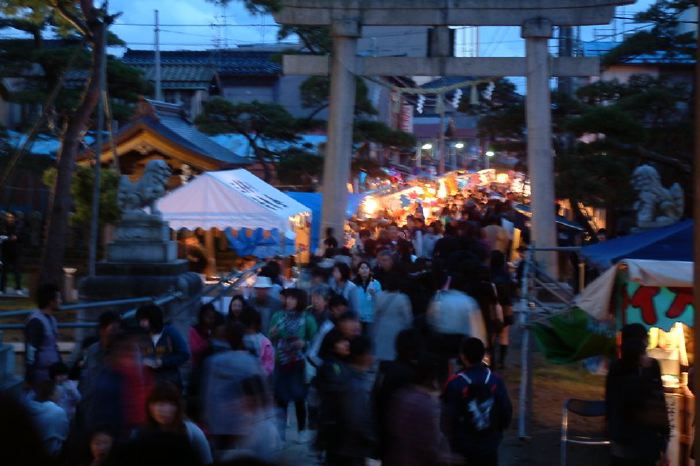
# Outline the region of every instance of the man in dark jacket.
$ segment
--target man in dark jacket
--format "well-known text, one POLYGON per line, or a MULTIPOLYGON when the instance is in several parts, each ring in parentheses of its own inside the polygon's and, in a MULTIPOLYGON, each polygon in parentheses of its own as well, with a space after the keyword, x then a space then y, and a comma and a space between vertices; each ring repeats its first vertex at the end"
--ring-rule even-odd
POLYGON ((512 418, 512 405, 507 393, 503 380, 495 374, 482 362, 485 355, 485 346, 479 339, 471 337, 463 340, 460 347, 460 358, 466 368, 452 377, 448 382, 443 395, 444 408, 443 413, 443 429, 453 451, 463 457, 469 466, 498 466, 498 448, 503 436, 503 432, 509 425, 512 418))
POLYGON ((373 456, 376 449, 376 436, 373 413, 370 407, 370 390, 371 386, 367 374, 373 363, 371 343, 366 337, 360 336, 350 342, 350 354, 345 374, 344 387, 340 399, 338 426, 339 440, 336 451, 330 451, 326 459, 328 465, 341 466, 363 466, 367 457, 373 456))
POLYGON ((31 313, 27 322, 25 329, 25 378, 28 383, 35 386, 44 381, 49 379, 49 367, 55 363, 62 361, 57 344, 57 324, 54 314, 59 309, 61 302, 61 294, 59 288, 52 284, 44 284, 39 287, 37 294, 37 301, 38 309, 31 313))
POLYGON ((186 341, 172 325, 164 323, 163 311, 158 305, 147 305, 139 308, 136 314, 136 319, 141 327, 149 333, 149 344, 144 352, 144 365, 152 369, 156 382, 170 382, 182 388, 182 382, 179 370, 189 359, 190 355, 186 341))

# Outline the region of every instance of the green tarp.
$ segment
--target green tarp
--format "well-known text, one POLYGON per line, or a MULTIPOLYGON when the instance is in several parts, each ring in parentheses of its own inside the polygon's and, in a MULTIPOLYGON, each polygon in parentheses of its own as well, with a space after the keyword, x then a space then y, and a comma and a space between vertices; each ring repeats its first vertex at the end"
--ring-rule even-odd
POLYGON ((569 312, 551 317, 544 323, 535 323, 531 328, 539 348, 550 362, 558 364, 565 364, 596 356, 613 356, 615 351, 615 342, 614 331, 605 327, 593 319, 589 315, 579 308, 572 308, 569 312))

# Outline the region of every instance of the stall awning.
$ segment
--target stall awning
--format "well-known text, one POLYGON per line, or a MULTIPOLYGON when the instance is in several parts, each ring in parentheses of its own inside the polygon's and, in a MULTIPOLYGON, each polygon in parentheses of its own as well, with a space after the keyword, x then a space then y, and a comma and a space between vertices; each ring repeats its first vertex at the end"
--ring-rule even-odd
POLYGON ((625 296, 623 300, 624 312, 629 307, 634 308, 639 315, 630 321, 638 321, 646 325, 655 325, 667 329, 675 321, 692 321, 692 313, 688 313, 686 308, 692 304, 686 298, 692 296, 693 278, 693 262, 644 260, 626 259, 611 267, 605 273, 589 284, 577 298, 575 304, 597 320, 612 320, 614 316, 614 295, 619 271, 624 271, 626 275, 625 296), (642 289, 638 297, 636 291, 642 289))
POLYGON ((625 236, 582 248, 582 255, 590 262, 599 268, 607 268, 622 259, 641 259, 661 261, 683 261, 688 262, 693 261, 693 220, 685 220, 672 225, 625 236))
POLYGON ((271 230, 275 228, 285 232, 290 230, 289 219, 300 214, 310 214, 311 210, 244 169, 213 172, 205 172, 187 184, 173 191, 158 202, 158 208, 162 211, 164 219, 168 221, 173 229, 217 228, 222 229, 230 227, 236 229, 243 228, 271 230))
MULTIPOLYGON (((285 193, 311 210, 312 214, 311 237, 311 243, 315 248, 320 242, 321 219, 322 211, 322 194, 317 192, 290 192, 285 193)), ((348 204, 346 208, 346 218, 349 218, 356 214, 362 201, 366 196, 365 192, 360 194, 348 194, 348 204)))

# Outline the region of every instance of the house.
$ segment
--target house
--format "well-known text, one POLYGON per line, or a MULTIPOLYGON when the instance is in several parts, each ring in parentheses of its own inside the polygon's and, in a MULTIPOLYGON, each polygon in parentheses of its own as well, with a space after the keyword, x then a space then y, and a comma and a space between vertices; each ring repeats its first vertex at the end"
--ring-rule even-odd
MULTIPOLYGON (((414 106, 413 125, 413 132, 417 141, 417 150, 420 154, 423 164, 436 163, 439 158, 439 142, 441 130, 445 135, 446 159, 446 165, 464 169, 473 160, 481 154, 480 145, 477 134, 477 118, 460 112, 450 104, 458 99, 455 98, 456 89, 445 94, 444 104, 445 117, 441 127, 440 109, 435 94, 425 94, 422 112, 418 112, 418 96, 411 96, 409 102, 414 106)), ((474 79, 469 77, 443 77, 425 83, 421 87, 427 91, 455 85, 463 82, 468 83, 474 79)), ((467 83, 462 90, 462 99, 469 98, 470 87, 467 83)))
MULTIPOLYGON (((600 77, 593 80, 611 81, 616 79, 622 83, 628 82, 631 76, 640 74, 649 75, 655 78, 662 78, 685 83, 692 87, 694 77, 695 57, 691 55, 680 53, 672 54, 659 51, 653 51, 648 53, 632 56, 617 63, 602 66, 600 77)), ((602 57, 618 46, 621 42, 602 42, 596 41, 583 43, 583 55, 587 57, 602 57)))
MULTIPOLYGON (((104 143, 100 153, 100 159, 103 164, 114 163, 114 153, 116 156, 120 172, 136 179, 140 177, 147 162, 153 159, 164 159, 174 172, 168 187, 177 187, 190 177, 205 171, 241 168, 245 168, 257 174, 260 173, 254 159, 240 156, 219 144, 197 129, 187 117, 185 109, 182 105, 143 99, 138 104, 136 115, 132 122, 120 129, 114 137, 114 151, 108 140, 104 143)), ((79 157, 79 163, 88 164, 94 159, 94 148, 83 152, 79 157)))
MULTIPOLYGON (((281 64, 275 57, 293 46, 287 45, 277 46, 243 46, 233 49, 215 49, 199 51, 186 50, 161 52, 161 78, 163 97, 166 102, 184 104, 191 118, 195 117, 202 111, 202 103, 212 96, 220 96, 233 103, 250 102, 255 100, 266 103, 275 103, 284 107, 295 117, 305 117, 312 111, 302 106, 299 86, 308 77, 302 76, 283 76, 281 64)), ((142 69, 147 79, 153 82, 155 77, 155 53, 150 50, 136 50, 128 49, 122 59, 124 63, 142 69)))

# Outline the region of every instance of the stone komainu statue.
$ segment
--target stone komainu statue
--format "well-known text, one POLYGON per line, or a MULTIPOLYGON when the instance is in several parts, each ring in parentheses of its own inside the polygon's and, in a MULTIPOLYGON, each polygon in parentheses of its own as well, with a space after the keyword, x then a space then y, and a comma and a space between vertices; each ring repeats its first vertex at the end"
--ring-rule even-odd
POLYGON ((146 215, 144 208, 149 208, 151 215, 161 215, 156 206, 156 201, 166 193, 166 184, 171 175, 171 170, 167 163, 163 160, 151 160, 146 165, 143 176, 137 182, 131 182, 127 176, 122 176, 119 183, 118 196, 118 203, 123 215, 146 215))
POLYGON ((664 188, 657 170, 649 165, 641 165, 634 170, 631 181, 632 186, 638 193, 638 199, 633 206, 637 212, 637 225, 641 228, 648 228, 664 226, 675 223, 682 217, 684 209, 684 198, 683 191, 679 184, 675 183, 668 189, 664 188))

